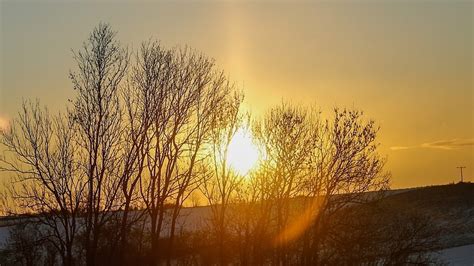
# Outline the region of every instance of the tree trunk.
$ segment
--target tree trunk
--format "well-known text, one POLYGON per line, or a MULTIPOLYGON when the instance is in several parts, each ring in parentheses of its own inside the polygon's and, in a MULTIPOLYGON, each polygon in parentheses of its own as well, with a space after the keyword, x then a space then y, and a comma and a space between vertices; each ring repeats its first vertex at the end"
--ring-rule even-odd
POLYGON ((127 263, 125 258, 126 246, 128 242, 127 236, 128 238, 128 215, 130 208, 130 198, 127 198, 125 204, 124 211, 122 215, 120 231, 120 235, 118 252, 117 256, 118 260, 118 264, 124 265, 128 264, 127 263))

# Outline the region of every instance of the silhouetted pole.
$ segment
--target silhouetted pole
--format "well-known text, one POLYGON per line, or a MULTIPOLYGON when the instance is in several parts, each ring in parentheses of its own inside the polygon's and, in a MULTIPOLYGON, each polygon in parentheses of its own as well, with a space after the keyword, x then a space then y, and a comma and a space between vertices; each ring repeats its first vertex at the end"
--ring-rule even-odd
POLYGON ((467 168, 464 166, 460 166, 456 168, 460 169, 461 183, 463 182, 463 168, 467 168))

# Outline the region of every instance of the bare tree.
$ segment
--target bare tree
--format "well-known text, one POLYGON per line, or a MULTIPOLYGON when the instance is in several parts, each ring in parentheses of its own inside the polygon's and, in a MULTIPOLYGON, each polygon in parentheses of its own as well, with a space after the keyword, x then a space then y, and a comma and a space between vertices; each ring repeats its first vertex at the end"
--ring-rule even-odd
MULTIPOLYGON (((85 263, 90 266, 100 263, 98 252, 110 243, 114 263, 128 264, 125 253, 132 244, 133 230, 142 230, 137 234, 140 244, 136 254, 143 252, 149 244, 146 261, 154 266, 164 258, 169 266, 174 256, 179 255, 174 243, 187 233, 180 225, 180 213, 186 201, 199 187, 211 206, 211 227, 215 236, 219 265, 230 263, 230 257, 226 249, 237 242, 242 264, 316 265, 328 263, 331 255, 328 243, 337 238, 331 221, 344 215, 350 206, 373 200, 378 194, 365 192, 382 190, 388 187, 388 175, 383 170, 385 160, 378 154, 376 138, 378 129, 373 121, 366 121, 359 111, 335 109, 333 117, 324 120, 318 111, 285 103, 270 110, 264 117, 253 124, 252 130, 263 156, 260 166, 245 180, 227 165, 228 148, 237 130, 247 123, 240 109, 243 96, 215 66, 213 60, 188 48, 166 49, 156 42, 144 42, 136 54, 134 64, 129 64, 129 53, 115 39, 115 34, 107 24, 100 24, 92 33, 82 49, 74 54, 78 70, 69 74, 77 95, 66 115, 51 116, 37 104, 25 103, 18 119, 13 122, 11 128, 0 133, 0 142, 7 152, 0 159, 0 170, 17 174, 11 192, 22 211, 34 213, 33 219, 42 225, 39 229, 58 251, 64 265, 76 264, 74 249, 79 247, 78 235, 84 234, 85 263), (143 229, 149 231, 149 242, 142 246, 143 229), (132 227, 140 221, 141 227, 132 227)), ((385 253, 383 258, 400 262, 408 260, 406 253, 385 253)), ((414 231, 423 231, 425 224, 414 221, 414 231)))
POLYGON ((303 251, 303 263, 307 265, 316 265, 321 263, 319 256, 321 251, 320 245, 326 237, 327 225, 332 216, 351 204, 362 203, 374 200, 379 194, 375 193, 371 194, 364 193, 371 191, 382 191, 388 188, 388 174, 383 169, 385 161, 377 151, 378 144, 376 138, 378 129, 372 120, 367 121, 363 120, 363 113, 358 111, 345 109, 341 110, 336 108, 333 119, 317 124, 317 145, 311 154, 311 172, 306 183, 306 188, 311 199, 310 204, 306 206, 310 215, 305 217, 301 217, 308 228, 305 233, 305 241, 303 251))
POLYGON ((228 152, 231 142, 237 131, 243 127, 245 122, 245 118, 240 109, 241 104, 243 100, 243 95, 237 91, 232 98, 227 101, 219 112, 215 112, 213 126, 210 132, 210 145, 211 160, 210 165, 211 171, 210 178, 205 179, 204 183, 201 187, 201 190, 207 199, 212 211, 210 219, 211 227, 215 237, 218 251, 218 260, 220 265, 224 265, 228 263, 229 255, 226 251, 226 239, 228 235, 229 219, 228 209, 239 185, 244 177, 228 166, 228 152))
POLYGON ((327 222, 333 214, 352 204, 372 200, 365 192, 387 188, 388 175, 383 172, 384 161, 377 153, 376 135, 377 131, 373 121, 364 122, 361 112, 335 109, 333 119, 323 120, 319 111, 284 104, 271 110, 262 120, 257 122, 254 128, 255 135, 264 148, 265 158, 259 174, 272 181, 273 186, 269 188, 273 211, 270 215, 274 218, 274 228, 276 251, 273 263, 286 264, 297 261, 296 255, 288 250, 294 241, 302 238, 302 248, 303 254, 301 263, 311 265, 320 263, 318 258, 319 246, 324 240, 327 222))
POLYGON ((229 212, 230 230, 235 235, 239 261, 243 265, 262 265, 270 263, 267 259, 272 257, 272 251, 274 247, 274 226, 272 214, 275 206, 272 198, 273 194, 272 190, 273 186, 272 180, 267 178, 265 171, 259 168, 254 170, 249 173, 249 177, 241 182, 237 187, 235 193, 235 202, 229 212))
POLYGON ((306 109, 292 106, 288 104, 283 104, 274 108, 264 117, 262 121, 257 121, 254 127, 255 136, 263 147, 265 159, 261 166, 261 174, 263 174, 265 179, 271 180, 270 199, 274 203, 275 229, 275 243, 277 247, 274 263, 288 263, 287 255, 285 249, 285 245, 288 241, 288 235, 285 231, 288 225, 288 221, 290 213, 290 200, 301 193, 303 181, 308 171, 308 161, 310 153, 315 146, 315 138, 312 125, 311 114, 306 109))
MULTIPOLYGON (((180 55, 179 60, 182 70, 181 76, 187 76, 190 71, 197 71, 191 77, 189 85, 183 84, 189 88, 196 90, 197 96, 190 108, 191 112, 185 127, 185 137, 182 141, 181 152, 174 154, 180 157, 175 178, 177 186, 170 231, 170 248, 172 248, 176 228, 176 224, 179 213, 185 202, 194 190, 195 191, 203 181, 207 170, 205 164, 205 160, 209 156, 204 147, 209 140, 209 134, 214 125, 214 116, 215 112, 222 112, 226 100, 230 97, 233 87, 222 71, 215 70, 213 61, 208 59, 202 55, 197 56, 184 50, 180 55), (186 67, 182 67, 183 62, 187 62, 184 58, 188 58, 189 64, 185 64, 186 67)), ((169 265, 170 261, 168 256, 167 264, 169 265)), ((175 148, 177 142, 173 141, 175 148)))
POLYGON ((139 208, 144 207, 141 200, 139 186, 144 176, 144 172, 153 134, 151 129, 159 112, 163 106, 165 97, 168 92, 159 88, 163 88, 167 89, 167 83, 171 79, 166 75, 170 75, 171 52, 163 49, 155 42, 142 43, 141 49, 136 54, 130 77, 126 85, 122 91, 122 97, 125 111, 124 122, 124 150, 123 171, 121 175, 121 194, 123 198, 123 210, 121 214, 120 229, 119 235, 120 239, 118 257, 118 263, 126 263, 124 257, 127 247, 128 233, 135 222, 139 221, 146 212, 139 212, 134 215, 130 215, 130 211, 134 204, 139 208))
MULTIPOLYGON (((145 152, 144 165, 139 183, 143 202, 147 213, 150 218, 150 231, 151 243, 150 260, 155 263, 160 254, 160 243, 164 233, 168 235, 168 244, 166 248, 171 251, 175 234, 177 218, 184 202, 190 194, 202 182, 202 177, 199 173, 203 170, 202 163, 206 156, 203 152, 203 145, 207 140, 209 132, 212 126, 212 117, 215 112, 221 109, 220 105, 229 93, 229 85, 225 76, 220 72, 215 72, 213 61, 188 49, 180 49, 168 50, 161 48, 156 42, 142 46, 138 65, 141 69, 135 76, 142 99, 138 102, 144 109, 149 103, 151 111, 150 124, 146 131, 146 140, 143 148, 145 152), (169 222, 169 227, 165 228, 165 222, 169 222)), ((171 253, 167 252, 167 261, 170 262, 171 253)))
POLYGON ((71 72, 70 76, 77 94, 73 102, 73 108, 71 114, 78 130, 76 143, 81 148, 77 151, 80 156, 82 169, 87 179, 85 218, 85 248, 87 265, 94 265, 96 261, 96 253, 102 228, 110 218, 113 210, 120 208, 120 202, 116 201, 122 184, 121 171, 123 156, 123 149, 121 145, 123 141, 123 131, 122 110, 119 100, 119 88, 126 73, 128 65, 128 52, 122 48, 115 39, 115 34, 107 24, 100 24, 91 34, 88 40, 84 45, 82 50, 73 54, 77 64, 77 72, 71 72))
POLYGON ((39 228, 42 233, 46 234, 60 255, 64 265, 74 265, 73 250, 79 225, 78 220, 84 188, 83 175, 77 162, 77 146, 73 143, 76 137, 72 122, 68 118, 61 115, 52 118, 47 111, 40 108, 38 103, 34 104, 24 102, 22 111, 19 115, 18 120, 14 120, 9 131, 2 131, 0 137, 0 143, 5 147, 8 154, 0 159, 0 170, 15 173, 16 177, 11 191, 16 202, 23 212, 30 212, 36 214, 35 219, 43 226, 39 228))

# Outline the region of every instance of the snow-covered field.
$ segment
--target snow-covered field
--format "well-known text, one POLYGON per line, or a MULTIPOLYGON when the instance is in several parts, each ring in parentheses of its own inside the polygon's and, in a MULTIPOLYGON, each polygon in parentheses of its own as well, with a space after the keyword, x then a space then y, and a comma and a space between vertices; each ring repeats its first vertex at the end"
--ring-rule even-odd
POLYGON ((473 266, 474 264, 474 244, 470 245, 468 245, 451 248, 441 250, 438 256, 441 259, 449 265, 469 266, 473 266))
POLYGON ((4 246, 8 238, 9 234, 9 230, 10 228, 6 226, 2 226, 4 227, 0 227, 0 248, 1 250, 4 246))
MULTIPOLYGON (((451 247, 439 251, 433 255, 449 265, 467 265, 474 266, 474 233, 473 229, 474 205, 472 204, 471 191, 465 191, 458 185, 451 185, 447 186, 422 188, 414 195, 410 194, 411 189, 388 191, 389 196, 396 196, 399 194, 404 197, 410 199, 410 203, 413 201, 418 201, 420 210, 426 209, 426 206, 435 206, 436 211, 438 207, 442 208, 444 216, 440 217, 435 215, 443 228, 452 224, 462 224, 462 227, 454 226, 455 230, 448 231, 442 238, 444 247, 451 247), (408 192, 407 195, 403 196, 404 192, 408 192), (460 193, 465 193, 457 197, 460 193), (447 198, 446 202, 443 198, 447 198)), ((185 232, 195 232, 204 229, 208 226, 208 221, 211 214, 211 209, 208 205, 203 207, 185 208, 182 209, 177 221, 176 233, 185 232)), ((9 235, 9 230, 15 224, 23 220, 32 218, 10 219, 0 217, 0 250, 4 248, 9 235)), ((168 232, 169 219, 165 219, 164 229, 162 236, 166 236, 168 232)), ((146 220, 144 220, 145 227, 150 223, 146 220)))
MULTIPOLYGON (((444 249, 438 252, 436 256, 444 262, 449 265, 464 266, 474 266, 474 244, 470 244, 472 245, 467 245, 456 247, 444 249)), ((182 216, 181 222, 185 222, 183 221, 186 220, 187 224, 186 223, 187 230, 197 230, 202 227, 205 223, 204 218, 208 213, 209 209, 204 207, 205 208, 194 208, 184 209, 182 216)), ((0 226, 0 250, 4 247, 9 235, 10 226, 0 226)))

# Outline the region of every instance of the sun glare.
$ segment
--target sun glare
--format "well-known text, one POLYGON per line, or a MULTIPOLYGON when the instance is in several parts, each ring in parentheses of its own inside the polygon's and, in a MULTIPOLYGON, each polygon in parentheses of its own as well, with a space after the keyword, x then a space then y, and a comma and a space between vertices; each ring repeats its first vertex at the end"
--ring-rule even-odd
POLYGON ((247 131, 243 129, 238 129, 231 141, 228 150, 228 165, 240 175, 245 175, 255 166, 257 162, 259 157, 259 153, 257 148, 253 143, 251 134, 247 131))

